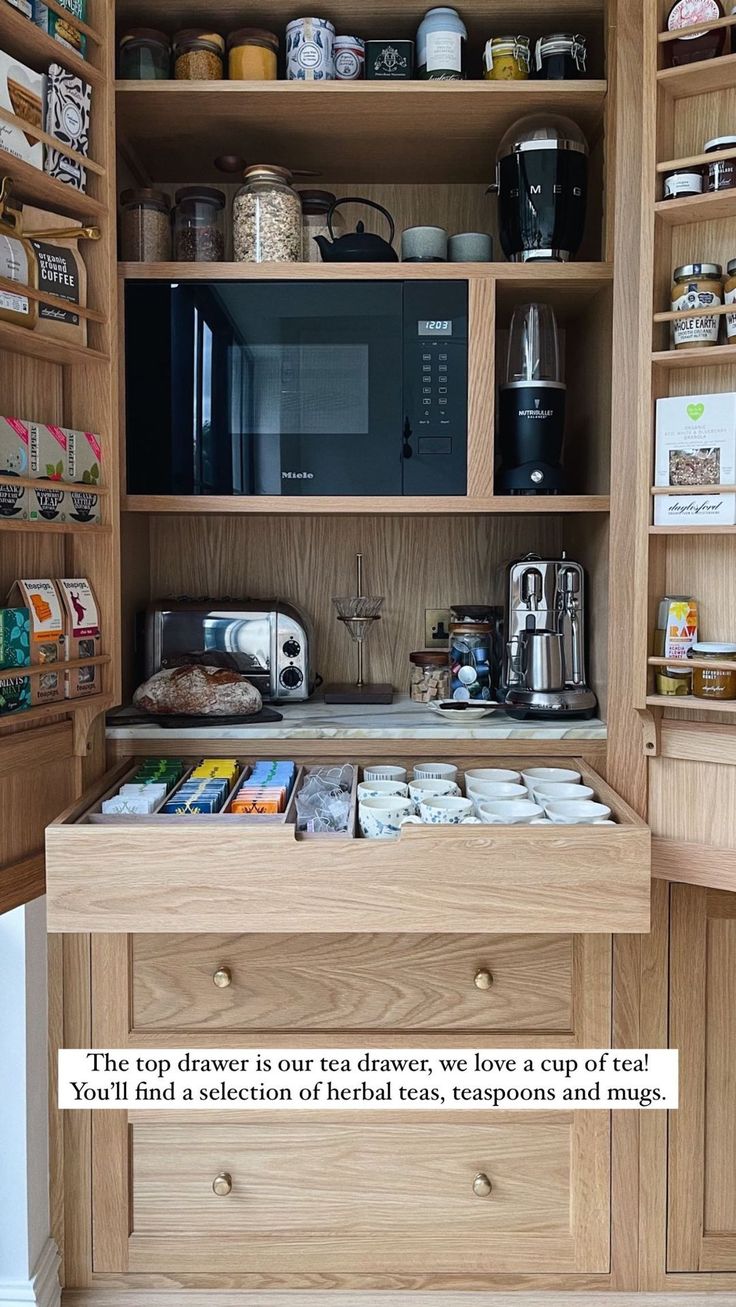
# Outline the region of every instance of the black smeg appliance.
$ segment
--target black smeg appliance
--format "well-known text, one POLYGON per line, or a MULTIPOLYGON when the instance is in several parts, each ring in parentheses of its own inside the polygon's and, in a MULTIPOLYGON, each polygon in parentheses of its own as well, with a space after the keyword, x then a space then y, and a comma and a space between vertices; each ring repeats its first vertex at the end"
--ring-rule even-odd
POLYGON ((565 117, 546 115, 530 115, 513 124, 501 140, 497 155, 495 184, 489 189, 499 194, 499 236, 504 253, 510 261, 567 261, 576 255, 583 239, 587 197, 587 145, 584 135, 573 121, 565 117))
POLYGON ((468 285, 463 281, 381 281, 213 280, 127 282, 125 301, 128 494, 339 496, 441 496, 466 494, 467 477, 468 285))

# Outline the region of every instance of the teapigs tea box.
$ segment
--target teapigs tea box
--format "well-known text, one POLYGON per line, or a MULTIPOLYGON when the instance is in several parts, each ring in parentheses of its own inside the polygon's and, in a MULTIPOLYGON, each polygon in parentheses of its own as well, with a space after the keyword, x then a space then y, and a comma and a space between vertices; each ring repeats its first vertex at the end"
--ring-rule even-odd
POLYGON ((61 601, 53 581, 49 579, 29 580, 16 581, 9 597, 9 605, 27 607, 30 615, 30 661, 33 666, 44 665, 44 673, 31 678, 31 702, 37 704, 64 699, 64 616, 61 601))
MULTIPOLYGON (((66 657, 68 661, 97 657, 101 650, 101 634, 97 603, 89 582, 85 578, 60 579, 57 584, 66 615, 66 657)), ((100 692, 100 669, 97 664, 90 667, 70 669, 65 675, 65 698, 79 698, 100 692)))
POLYGON ((655 453, 655 485, 682 488, 681 494, 654 495, 654 525, 686 525, 691 524, 736 525, 736 494, 687 494, 688 487, 736 485, 736 393, 721 393, 684 396, 659 399, 656 406, 655 453))

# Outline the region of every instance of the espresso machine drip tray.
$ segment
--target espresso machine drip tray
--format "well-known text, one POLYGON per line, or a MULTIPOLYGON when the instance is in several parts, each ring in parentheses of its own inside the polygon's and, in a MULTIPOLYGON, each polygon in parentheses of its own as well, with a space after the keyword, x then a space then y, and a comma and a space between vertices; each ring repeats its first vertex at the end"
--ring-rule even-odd
POLYGON ((595 694, 589 689, 562 690, 553 692, 544 692, 515 688, 508 691, 505 702, 505 709, 508 716, 516 720, 526 720, 531 719, 548 720, 563 716, 567 720, 588 720, 596 714, 597 702, 595 694))

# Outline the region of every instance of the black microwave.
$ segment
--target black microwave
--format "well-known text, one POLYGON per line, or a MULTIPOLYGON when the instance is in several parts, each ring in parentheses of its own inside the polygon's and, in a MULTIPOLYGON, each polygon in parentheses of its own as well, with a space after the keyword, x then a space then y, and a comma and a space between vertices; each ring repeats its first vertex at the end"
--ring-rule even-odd
POLYGON ((340 496, 443 496, 467 493, 468 286, 465 281, 235 281, 214 279, 199 281, 130 280, 125 290, 127 481, 129 494, 340 496))

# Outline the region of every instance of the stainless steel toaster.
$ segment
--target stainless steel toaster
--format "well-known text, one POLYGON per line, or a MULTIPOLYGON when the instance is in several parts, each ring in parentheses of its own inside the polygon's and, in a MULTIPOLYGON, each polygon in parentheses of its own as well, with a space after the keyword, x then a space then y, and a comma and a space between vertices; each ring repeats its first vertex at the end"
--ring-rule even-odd
POLYGON ((147 608, 145 630, 145 669, 147 678, 161 669, 192 661, 227 667, 244 673, 259 690, 264 701, 304 701, 314 690, 314 675, 311 668, 311 633, 308 619, 294 606, 279 600, 186 599, 173 601, 160 600, 147 608))

